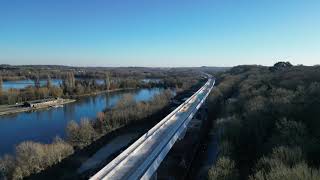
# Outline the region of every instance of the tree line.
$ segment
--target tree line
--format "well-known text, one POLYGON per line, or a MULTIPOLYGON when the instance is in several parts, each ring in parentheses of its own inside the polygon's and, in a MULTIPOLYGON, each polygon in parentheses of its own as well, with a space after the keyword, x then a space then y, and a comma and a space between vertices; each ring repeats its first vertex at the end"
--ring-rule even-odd
POLYGON ((107 73, 102 83, 97 83, 96 79, 76 79, 73 73, 69 71, 64 77, 61 84, 57 86, 52 85, 52 81, 50 76, 48 75, 46 84, 41 86, 40 84, 40 80, 38 76, 34 78, 34 86, 29 86, 25 88, 21 89, 10 89, 5 91, 3 88, 3 82, 0 76, 0 104, 13 104, 26 101, 40 99, 48 98, 67 97, 72 97, 86 94, 90 94, 96 92, 120 89, 132 88, 151 87, 144 84, 138 79, 111 79, 107 73))
POLYGON ((35 74, 33 78, 34 86, 29 86, 25 88, 21 89, 12 89, 4 90, 2 77, 0 75, 0 104, 13 104, 33 100, 49 98, 65 97, 66 98, 81 96, 103 91, 107 91, 120 89, 139 88, 150 88, 155 87, 174 88, 178 91, 189 88, 193 84, 197 81, 195 76, 190 75, 186 76, 180 76, 174 75, 170 76, 166 76, 162 79, 158 81, 144 82, 143 83, 142 79, 129 77, 123 78, 118 77, 118 78, 111 76, 109 72, 105 72, 103 79, 99 79, 103 82, 99 84, 96 79, 77 79, 73 72, 66 72, 62 77, 62 83, 57 86, 52 85, 52 80, 50 75, 47 75, 46 80, 46 84, 42 85, 40 83, 40 76, 35 74))

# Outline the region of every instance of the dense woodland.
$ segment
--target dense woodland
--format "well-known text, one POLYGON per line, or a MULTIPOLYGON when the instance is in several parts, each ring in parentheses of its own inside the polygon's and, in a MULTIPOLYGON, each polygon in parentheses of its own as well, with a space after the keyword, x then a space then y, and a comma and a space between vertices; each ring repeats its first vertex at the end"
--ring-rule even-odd
POLYGON ((213 132, 219 137, 218 147, 219 153, 216 163, 211 168, 208 173, 208 178, 214 180, 241 179, 274 180, 290 180, 294 179, 305 180, 303 179, 313 180, 320 179, 320 118, 320 66, 293 66, 288 62, 279 62, 272 67, 256 66, 237 66, 224 73, 217 75, 217 81, 218 85, 213 90, 209 98, 210 106, 209 111, 215 115, 213 132))

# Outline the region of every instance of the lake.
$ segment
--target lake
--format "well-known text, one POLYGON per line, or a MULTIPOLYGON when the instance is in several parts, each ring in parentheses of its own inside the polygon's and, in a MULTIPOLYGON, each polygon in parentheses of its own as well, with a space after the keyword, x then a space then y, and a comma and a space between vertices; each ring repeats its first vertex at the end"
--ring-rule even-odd
MULTIPOLYGON (((34 86, 34 81, 30 79, 28 79, 26 80, 6 81, 3 82, 3 90, 8 90, 12 88, 13 89, 22 89, 27 87, 28 86, 34 86)), ((160 79, 152 79, 147 78, 140 80, 145 83, 158 83, 162 80, 160 79)), ((61 79, 51 79, 51 81, 52 85, 57 86, 58 86, 63 83, 61 79)), ((102 79, 95 79, 96 83, 100 85, 103 84, 104 84, 104 80, 102 79)), ((41 86, 45 86, 47 82, 47 80, 43 79, 39 81, 41 86)), ((81 80, 81 78, 78 78, 78 80, 81 80)))
POLYGON ((30 140, 45 143, 50 143, 56 135, 57 136, 65 138, 65 129, 67 124, 70 120, 74 120, 78 122, 85 117, 92 119, 96 117, 97 113, 102 111, 107 107, 111 107, 115 105, 123 95, 128 93, 134 96, 136 101, 148 101, 155 95, 160 93, 164 89, 156 88, 146 89, 130 90, 115 92, 108 94, 102 94, 94 96, 84 97, 73 103, 67 104, 60 108, 54 108, 32 112, 26 112, 12 115, 0 116, 0 156, 6 153, 10 153, 14 152, 14 146, 23 141, 30 140))
MULTIPOLYGON (((30 79, 26 80, 22 80, 12 81, 4 81, 3 84, 3 89, 6 90, 13 88, 14 89, 22 89, 27 87, 28 86, 34 86, 34 81, 30 79)), ((52 79, 51 81, 52 85, 57 86, 61 84, 62 82, 62 80, 60 79, 52 79)), ((46 85, 47 81, 48 80, 40 80, 40 85, 42 86, 46 85)))

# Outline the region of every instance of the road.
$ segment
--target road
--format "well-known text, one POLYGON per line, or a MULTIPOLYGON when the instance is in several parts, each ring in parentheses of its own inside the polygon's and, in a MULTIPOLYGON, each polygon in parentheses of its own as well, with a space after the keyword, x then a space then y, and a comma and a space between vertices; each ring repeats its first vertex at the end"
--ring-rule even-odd
POLYGON ((92 180, 101 179, 149 179, 154 173, 164 158, 187 125, 206 98, 211 90, 215 82, 213 78, 209 77, 207 83, 203 86, 194 94, 177 108, 140 138, 117 157, 91 178, 92 180))

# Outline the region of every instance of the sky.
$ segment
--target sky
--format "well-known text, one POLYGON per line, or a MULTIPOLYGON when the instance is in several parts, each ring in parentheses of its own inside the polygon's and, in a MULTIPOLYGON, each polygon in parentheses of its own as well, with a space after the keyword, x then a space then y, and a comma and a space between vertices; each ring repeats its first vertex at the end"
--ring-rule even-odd
POLYGON ((242 64, 252 64, 271 65, 278 61, 289 61, 294 64, 302 64, 309 65, 320 64, 320 0, 173 0, 0 0, 0 64, 10 64, 14 65, 27 64, 50 64, 80 66, 149 66, 165 67, 188 66, 232 66, 242 64))

